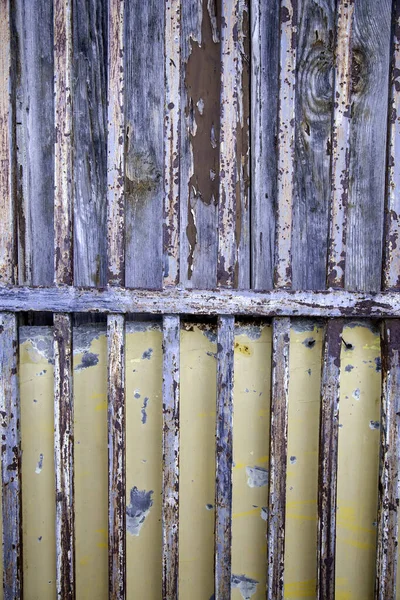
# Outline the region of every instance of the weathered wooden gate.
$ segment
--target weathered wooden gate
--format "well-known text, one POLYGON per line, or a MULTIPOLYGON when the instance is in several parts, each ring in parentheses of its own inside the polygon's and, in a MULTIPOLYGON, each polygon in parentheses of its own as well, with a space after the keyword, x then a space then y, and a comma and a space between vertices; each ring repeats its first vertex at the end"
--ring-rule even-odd
POLYGON ((218 317, 215 533, 215 599, 226 600, 231 596, 231 559, 233 357, 235 316, 271 317, 273 330, 269 495, 267 527, 267 599, 283 600, 290 323, 298 317, 326 318, 321 390, 316 598, 326 600, 335 598, 336 487, 341 344, 345 318, 379 319, 382 329, 381 461, 376 569, 376 600, 396 598, 399 485, 400 304, 399 203, 399 143, 400 3, 387 0, 153 0, 146 3, 118 0, 0 0, 1 71, 0 92, 0 321, 4 599, 22 598, 21 462, 18 378, 18 327, 22 322, 54 324, 54 404, 55 426, 57 598, 75 598, 74 531, 74 461, 72 361, 72 328, 76 313, 108 315, 109 564, 109 598, 126 597, 125 512, 125 321, 128 315, 163 315, 163 598, 178 598, 179 514, 179 434, 180 320, 188 315, 218 317))

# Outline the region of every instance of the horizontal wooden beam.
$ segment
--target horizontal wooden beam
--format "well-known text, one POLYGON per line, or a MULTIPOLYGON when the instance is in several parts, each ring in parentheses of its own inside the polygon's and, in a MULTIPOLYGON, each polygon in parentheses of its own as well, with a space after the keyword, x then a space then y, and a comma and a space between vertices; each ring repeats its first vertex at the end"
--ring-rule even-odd
POLYGON ((115 287, 103 289, 95 288, 61 287, 7 287, 0 287, 0 311, 19 312, 33 311, 38 312, 50 312, 123 314, 127 313, 211 315, 226 314, 267 317, 277 316, 300 317, 350 317, 387 318, 400 317, 400 294, 393 292, 387 292, 372 294, 339 290, 331 290, 314 292, 281 290, 265 292, 244 291, 224 289, 202 291, 177 288, 162 291, 137 289, 126 289, 115 287))

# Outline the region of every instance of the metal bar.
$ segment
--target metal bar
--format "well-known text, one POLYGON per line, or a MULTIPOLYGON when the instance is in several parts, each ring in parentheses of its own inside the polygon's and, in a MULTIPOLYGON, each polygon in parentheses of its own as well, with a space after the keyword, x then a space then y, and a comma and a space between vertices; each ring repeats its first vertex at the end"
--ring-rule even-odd
POLYGON ((16 600, 22 598, 22 524, 21 501, 21 450, 20 427, 20 408, 18 374, 18 340, 17 315, 4 313, 0 317, 0 406, 2 437, 1 456, 2 488, 3 540, 3 586, 4 600, 16 600))
POLYGON ((326 327, 324 343, 321 388, 320 438, 319 447, 318 518, 317 553, 317 600, 334 600, 335 594, 335 555, 336 533, 336 501, 337 479, 338 435, 338 416, 340 385, 340 355, 342 340, 343 320, 328 320, 326 327))
POLYGON ((285 545, 286 472, 287 446, 288 411, 289 357, 290 331, 290 318, 285 318, 273 319, 272 371, 270 441, 270 462, 267 537, 267 563, 268 567, 267 588, 267 600, 283 600, 284 553, 285 545))
POLYGON ((125 534, 126 526, 126 502, 125 498, 126 488, 125 455, 125 319, 123 315, 110 315, 107 322, 108 350, 108 437, 109 459, 109 529, 108 534, 109 556, 109 600, 123 600, 126 596, 126 538, 125 534))
POLYGON ((231 597, 231 545, 232 535, 231 531, 232 521, 232 464, 233 444, 232 440, 233 418, 233 389, 234 367, 234 316, 219 316, 218 321, 217 366, 217 403, 216 426, 216 486, 215 509, 215 600, 224 600, 231 597))
POLYGON ((338 0, 337 15, 334 92, 332 135, 332 152, 331 173, 332 181, 330 211, 330 230, 328 244, 327 282, 328 287, 337 288, 343 288, 345 283, 345 269, 348 201, 350 151, 349 146, 351 115, 351 41, 354 7, 354 0, 338 0))
POLYGON ((180 179, 181 102, 180 95, 181 71, 181 0, 166 0, 165 7, 165 105, 164 140, 164 217, 163 230, 164 274, 164 286, 172 286, 179 283, 179 232, 180 206, 179 201, 180 179))
POLYGON ((163 567, 162 596, 165 600, 178 599, 179 551, 179 422, 180 372, 180 317, 173 315, 166 315, 163 319, 163 474, 162 533, 163 537, 162 554, 163 567))
POLYGON ((400 320, 385 321, 382 325, 381 341, 382 345, 382 393, 381 416, 381 461, 379 491, 376 582, 375 595, 376 600, 383 600, 396 597, 398 550, 398 530, 400 451, 399 425, 400 407, 400 320))

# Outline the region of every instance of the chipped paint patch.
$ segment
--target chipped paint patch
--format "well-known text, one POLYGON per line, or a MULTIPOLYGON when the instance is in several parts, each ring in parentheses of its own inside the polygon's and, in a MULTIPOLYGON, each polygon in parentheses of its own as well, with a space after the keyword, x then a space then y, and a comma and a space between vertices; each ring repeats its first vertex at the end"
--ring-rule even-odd
POLYGON ((238 588, 244 600, 249 600, 256 594, 259 581, 250 578, 243 575, 235 575, 233 574, 231 579, 232 583, 232 588, 238 588))
POLYGON ((150 348, 143 352, 142 356, 142 360, 150 360, 152 356, 153 352, 153 350, 154 349, 150 348))
POLYGON ((268 470, 264 468, 256 466, 254 467, 246 466, 246 473, 248 478, 247 481, 247 485, 252 488, 258 487, 256 488, 262 487, 268 485, 268 470))
POLYGON ((85 352, 82 357, 81 362, 75 369, 76 371, 84 369, 97 365, 99 361, 99 355, 91 352, 85 352))
POLYGON ((261 512, 260 513, 262 521, 263 519, 266 523, 267 522, 268 516, 268 506, 267 508, 266 506, 261 508, 261 512))
POLYGON ((43 461, 44 457, 42 453, 39 456, 39 458, 35 471, 36 474, 40 474, 42 470, 43 466, 43 461))
POLYGON ((149 399, 148 397, 145 397, 143 401, 143 404, 141 410, 141 414, 142 416, 141 421, 142 419, 142 424, 146 424, 147 420, 147 414, 146 410, 148 405, 149 399))
POLYGON ((375 421, 371 420, 369 423, 369 426, 371 430, 378 430, 380 429, 380 425, 379 421, 375 421))
POLYGON ((140 490, 135 486, 131 489, 130 496, 130 503, 126 509, 126 528, 128 533, 133 536, 138 536, 146 518, 153 504, 153 498, 152 500, 153 491, 140 490))

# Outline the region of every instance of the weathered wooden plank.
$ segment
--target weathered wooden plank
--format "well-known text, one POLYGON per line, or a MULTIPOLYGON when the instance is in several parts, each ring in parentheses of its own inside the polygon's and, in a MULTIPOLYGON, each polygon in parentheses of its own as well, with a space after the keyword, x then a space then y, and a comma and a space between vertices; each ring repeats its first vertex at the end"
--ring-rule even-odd
POLYGON ((166 0, 165 7, 165 110, 164 133, 164 194, 163 239, 164 268, 163 281, 165 286, 175 285, 179 283, 180 272, 179 253, 180 226, 180 151, 181 129, 181 97, 180 93, 181 77, 181 0, 166 0))
POLYGON ((334 41, 336 0, 328 0, 321 2, 306 0, 300 4, 298 24, 296 86, 295 165, 295 185, 293 201, 292 259, 293 289, 324 289, 326 285, 327 249, 327 238, 329 215, 329 201, 331 190, 331 145, 332 123, 332 75, 334 56, 334 41))
POLYGON ((124 167, 125 133, 124 104, 124 86, 125 82, 124 55, 124 0, 110 0, 108 12, 108 125, 107 148, 107 232, 108 266, 107 279, 109 285, 124 285, 125 279, 125 220, 124 167))
POLYGON ((73 40, 74 50, 73 69, 74 77, 73 114, 74 136, 74 284, 88 286, 104 286, 106 282, 107 253, 106 244, 106 190, 107 182, 106 167, 107 163, 106 150, 107 109, 106 105, 107 83, 107 4, 105 0, 74 0, 73 9, 73 40))
POLYGON ((133 0, 125 3, 126 36, 125 49, 125 116, 126 146, 125 169, 126 219, 126 286, 156 289, 162 287, 162 258, 163 186, 164 71, 162 67, 164 60, 164 37, 165 3, 157 0, 133 0))
POLYGON ((167 315, 163 319, 163 483, 162 524, 163 539, 162 548, 163 573, 162 590, 162 597, 168 600, 178 599, 179 551, 179 432, 180 360, 180 317, 167 315))
POLYGON ((349 198, 346 274, 345 281, 348 290, 379 291, 381 284, 382 237, 386 168, 385 170, 388 101, 392 2, 389 0, 354 2, 354 22, 352 52, 352 119, 350 145, 349 198))
POLYGON ((279 99, 278 104, 278 135, 277 139, 278 151, 277 189, 275 253, 274 286, 280 288, 290 288, 292 284, 291 248, 292 236, 292 200, 294 188, 295 129, 295 99, 296 77, 296 42, 297 20, 297 3, 293 0, 281 0, 280 11, 279 99))
POLYGON ((180 189, 181 207, 180 258, 181 262, 180 281, 185 287, 204 288, 215 288, 217 281, 218 208, 219 182, 219 132, 220 110, 220 67, 221 57, 220 32, 221 0, 187 0, 182 5, 182 34, 181 38, 182 50, 182 111, 181 144, 181 182, 180 189))
POLYGON ((400 324, 398 320, 383 322, 381 335, 382 353, 382 392, 381 415, 381 461, 379 494, 376 583, 375 596, 376 600, 383 600, 396 597, 398 550, 398 528, 400 457, 399 417, 400 413, 400 324))
POLYGON ((250 279, 249 197, 249 119, 248 110, 249 100, 245 93, 249 78, 248 64, 249 58, 249 18, 247 1, 242 2, 227 0, 222 0, 221 14, 221 101, 219 169, 218 246, 217 280, 219 285, 227 287, 249 288, 250 279))
POLYGON ((320 435, 319 458, 318 509, 317 560, 317 600, 335 600, 335 557, 336 535, 336 507, 338 452, 338 408, 340 388, 340 355, 342 340, 341 336, 344 323, 340 320, 328 320, 326 327, 324 343, 321 389, 320 435))
POLYGON ((21 451, 20 428, 20 408, 18 374, 18 343, 17 316, 9 313, 0 313, 0 406, 2 437, 1 466, 2 480, 2 501, 3 529, 2 533, 3 587, 4 600, 16 600, 22 598, 22 523, 21 500, 21 451))
POLYGON ((55 138, 54 117, 54 63, 53 40, 53 5, 46 0, 14 0, 16 28, 15 42, 17 51, 18 73, 16 88, 17 103, 16 107, 17 189, 17 205, 19 266, 18 271, 19 283, 29 285, 51 285, 54 280, 54 142, 55 138))
POLYGON ((0 311, 23 312, 29 311, 50 312, 78 312, 109 313, 188 314, 215 315, 222 314, 270 316, 347 317, 366 317, 374 319, 400 317, 400 299, 398 294, 392 292, 373 294, 337 290, 316 292, 281 290, 266 292, 237 291, 225 289, 200 291, 196 290, 173 289, 162 291, 124 289, 115 287, 107 289, 61 288, 0 287, 0 311))
POLYGON ((234 370, 234 316, 218 316, 217 359, 217 403, 216 426, 216 485, 215 508, 215 600, 224 600, 230 597, 231 589, 232 494, 232 474, 233 440, 232 436, 233 422, 233 392, 234 370))
POLYGON ((266 3, 260 0, 251 4, 251 115, 251 218, 252 270, 251 281, 253 290, 270 290, 273 286, 275 231, 275 211, 277 160, 276 140, 277 132, 278 100, 278 88, 277 84, 279 65, 279 25, 280 1, 276 0, 266 3))
POLYGON ((270 442, 269 498, 268 503, 267 540, 267 600, 284 600, 284 565, 285 531, 286 485, 287 440, 288 420, 289 353, 290 335, 290 318, 285 318, 273 319, 271 407, 270 442))
POLYGON ((54 451, 55 473, 56 509, 56 586, 57 598, 75 600, 75 571, 74 506, 74 449, 73 445, 74 435, 73 395, 72 372, 72 337, 71 314, 54 314, 54 451))
POLYGON ((125 450, 125 319, 123 315, 109 315, 107 322, 108 354, 108 414, 109 510, 108 548, 109 556, 109 600, 123 600, 126 596, 126 503, 125 499, 126 489, 125 450))

